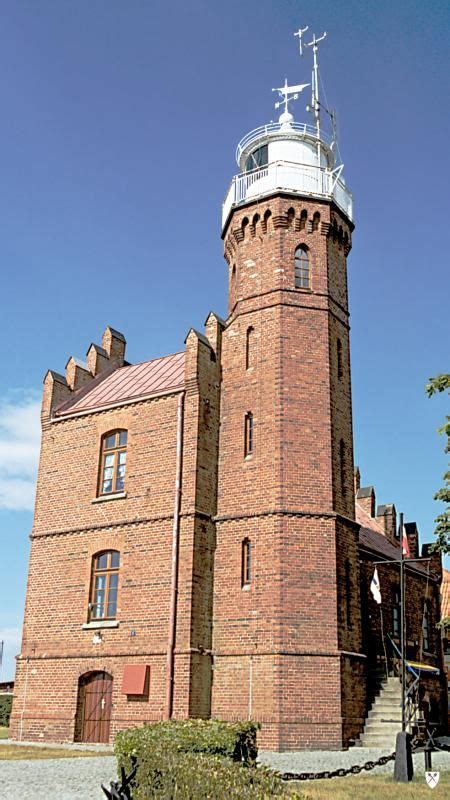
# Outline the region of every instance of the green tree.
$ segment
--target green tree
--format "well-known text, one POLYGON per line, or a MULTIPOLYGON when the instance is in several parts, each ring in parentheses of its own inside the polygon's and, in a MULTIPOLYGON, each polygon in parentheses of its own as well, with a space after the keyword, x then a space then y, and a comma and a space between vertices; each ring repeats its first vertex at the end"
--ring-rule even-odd
MULTIPOLYGON (((436 541, 434 547, 444 553, 450 553, 450 470, 447 470, 443 477, 444 481, 444 486, 434 495, 434 499, 441 501, 447 504, 443 512, 435 519, 436 527, 435 531, 436 541)), ((450 395, 450 374, 441 374, 433 378, 430 378, 425 390, 430 397, 439 392, 448 391, 450 395)), ((437 431, 445 436, 447 440, 445 450, 446 453, 450 453, 450 416, 446 416, 446 423, 437 431)))

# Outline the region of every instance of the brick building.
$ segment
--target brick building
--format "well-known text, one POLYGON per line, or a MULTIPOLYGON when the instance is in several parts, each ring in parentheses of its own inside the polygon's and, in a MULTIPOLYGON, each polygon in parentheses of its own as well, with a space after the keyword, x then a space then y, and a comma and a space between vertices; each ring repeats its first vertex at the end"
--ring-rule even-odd
MULTIPOLYGON (((375 507, 374 490, 354 487, 347 264, 353 234, 352 199, 334 159, 334 149, 319 127, 298 124, 286 110, 279 121, 247 134, 238 147, 239 175, 233 181, 224 203, 222 236, 229 273, 229 302, 226 322, 210 312, 203 333, 190 329, 182 352, 132 366, 125 361, 125 336, 108 326, 100 346, 91 343, 85 363, 70 357, 64 376, 51 371, 45 376, 42 409, 42 444, 31 551, 22 646, 17 668, 11 735, 19 739, 107 741, 121 728, 151 720, 174 717, 252 718, 261 721, 261 745, 272 749, 341 748, 362 732, 370 701, 371 674, 384 658, 377 613, 368 590, 374 561, 399 555, 394 506, 375 507)), ((427 650, 417 644, 423 660, 438 669, 427 690, 440 714, 442 654, 431 620, 439 619, 439 563, 425 575, 422 564, 408 575, 408 638, 413 643, 423 640, 423 598, 429 603, 427 650)), ((386 617, 391 619, 396 566, 379 569, 386 617), (388 575, 389 592, 382 585, 388 575)), ((413 522, 409 527, 412 550, 418 549, 418 535, 413 522)))

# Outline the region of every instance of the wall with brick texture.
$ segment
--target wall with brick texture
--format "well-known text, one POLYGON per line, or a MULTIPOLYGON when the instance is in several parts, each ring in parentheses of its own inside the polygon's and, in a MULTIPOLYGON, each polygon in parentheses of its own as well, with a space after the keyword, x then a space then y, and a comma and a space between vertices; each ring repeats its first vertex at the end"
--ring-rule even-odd
POLYGON ((262 723, 261 744, 282 749, 305 747, 341 747, 350 731, 363 724, 364 697, 357 699, 342 687, 361 672, 361 628, 359 608, 359 568, 353 494, 353 463, 346 268, 351 233, 346 223, 329 204, 278 195, 234 211, 225 234, 225 254, 230 270, 230 315, 222 343, 222 383, 216 554, 215 559, 213 636, 214 664, 212 715, 233 718, 251 716, 262 723), (308 247, 311 269, 311 289, 295 289, 294 254, 300 243, 308 247), (241 587, 241 546, 244 538, 250 538, 252 550, 252 578, 250 586, 241 587), (351 566, 352 625, 340 616, 348 588, 342 576, 345 559, 351 566), (249 411, 254 415, 254 453, 244 457, 244 416, 249 411), (251 368, 246 370, 246 334, 252 327, 255 353, 251 368), (342 375, 337 375, 336 336, 342 340, 342 375), (358 664, 343 671, 341 649, 354 653, 346 658, 358 664), (339 458, 340 439, 345 442, 344 486, 339 458), (312 225, 317 212, 321 220, 312 225))
MULTIPOLYGON (((172 536, 175 492, 178 393, 109 410, 56 421, 44 415, 38 487, 31 550, 22 648, 19 656, 11 730, 13 738, 73 740, 79 676, 92 670, 107 670, 113 677, 113 705, 111 735, 118 729, 150 719, 162 719, 164 708, 171 577, 172 536), (107 548, 120 550, 120 573, 117 606, 117 628, 87 629, 92 555, 107 548), (118 428, 128 429, 126 497, 96 501, 101 437, 108 431, 118 428), (120 692, 125 664, 149 663, 151 673, 149 698, 129 699, 120 692), (101 643, 92 642, 95 632, 101 633, 101 643)), ((192 331, 186 341, 186 365, 177 619, 175 650, 174 714, 179 717, 210 715, 212 569, 215 538, 211 517, 215 513, 220 366, 211 345, 192 331)), ((209 327, 217 348, 222 331, 218 322, 210 318, 209 327)))

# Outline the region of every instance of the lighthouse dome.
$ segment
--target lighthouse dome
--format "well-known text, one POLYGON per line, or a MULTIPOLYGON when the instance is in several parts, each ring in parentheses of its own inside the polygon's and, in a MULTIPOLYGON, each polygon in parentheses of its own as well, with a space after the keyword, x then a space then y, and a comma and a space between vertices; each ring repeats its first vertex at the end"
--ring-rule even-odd
POLYGON ((279 191, 285 193, 327 199, 334 202, 352 222, 352 197, 342 176, 343 165, 336 162, 336 145, 334 131, 329 135, 320 125, 320 104, 318 93, 317 64, 315 57, 312 81, 313 91, 312 107, 306 107, 313 113, 315 125, 295 121, 288 108, 289 102, 295 99, 308 84, 288 85, 286 80, 284 86, 274 90, 283 98, 276 106, 285 105, 278 122, 270 122, 251 131, 242 138, 236 149, 236 159, 239 171, 233 178, 223 205, 222 222, 224 229, 234 207, 243 205, 279 191))

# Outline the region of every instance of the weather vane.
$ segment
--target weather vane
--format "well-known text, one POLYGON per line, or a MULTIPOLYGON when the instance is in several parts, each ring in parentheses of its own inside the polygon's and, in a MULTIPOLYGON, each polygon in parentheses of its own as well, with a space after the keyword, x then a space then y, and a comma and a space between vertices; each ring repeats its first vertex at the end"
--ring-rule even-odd
POLYGON ((282 99, 274 104, 276 109, 277 109, 284 104, 284 113, 287 114, 289 113, 288 104, 293 100, 298 99, 299 93, 310 84, 305 84, 290 86, 288 86, 287 80, 285 77, 285 83, 283 87, 275 88, 271 90, 277 92, 282 99))

